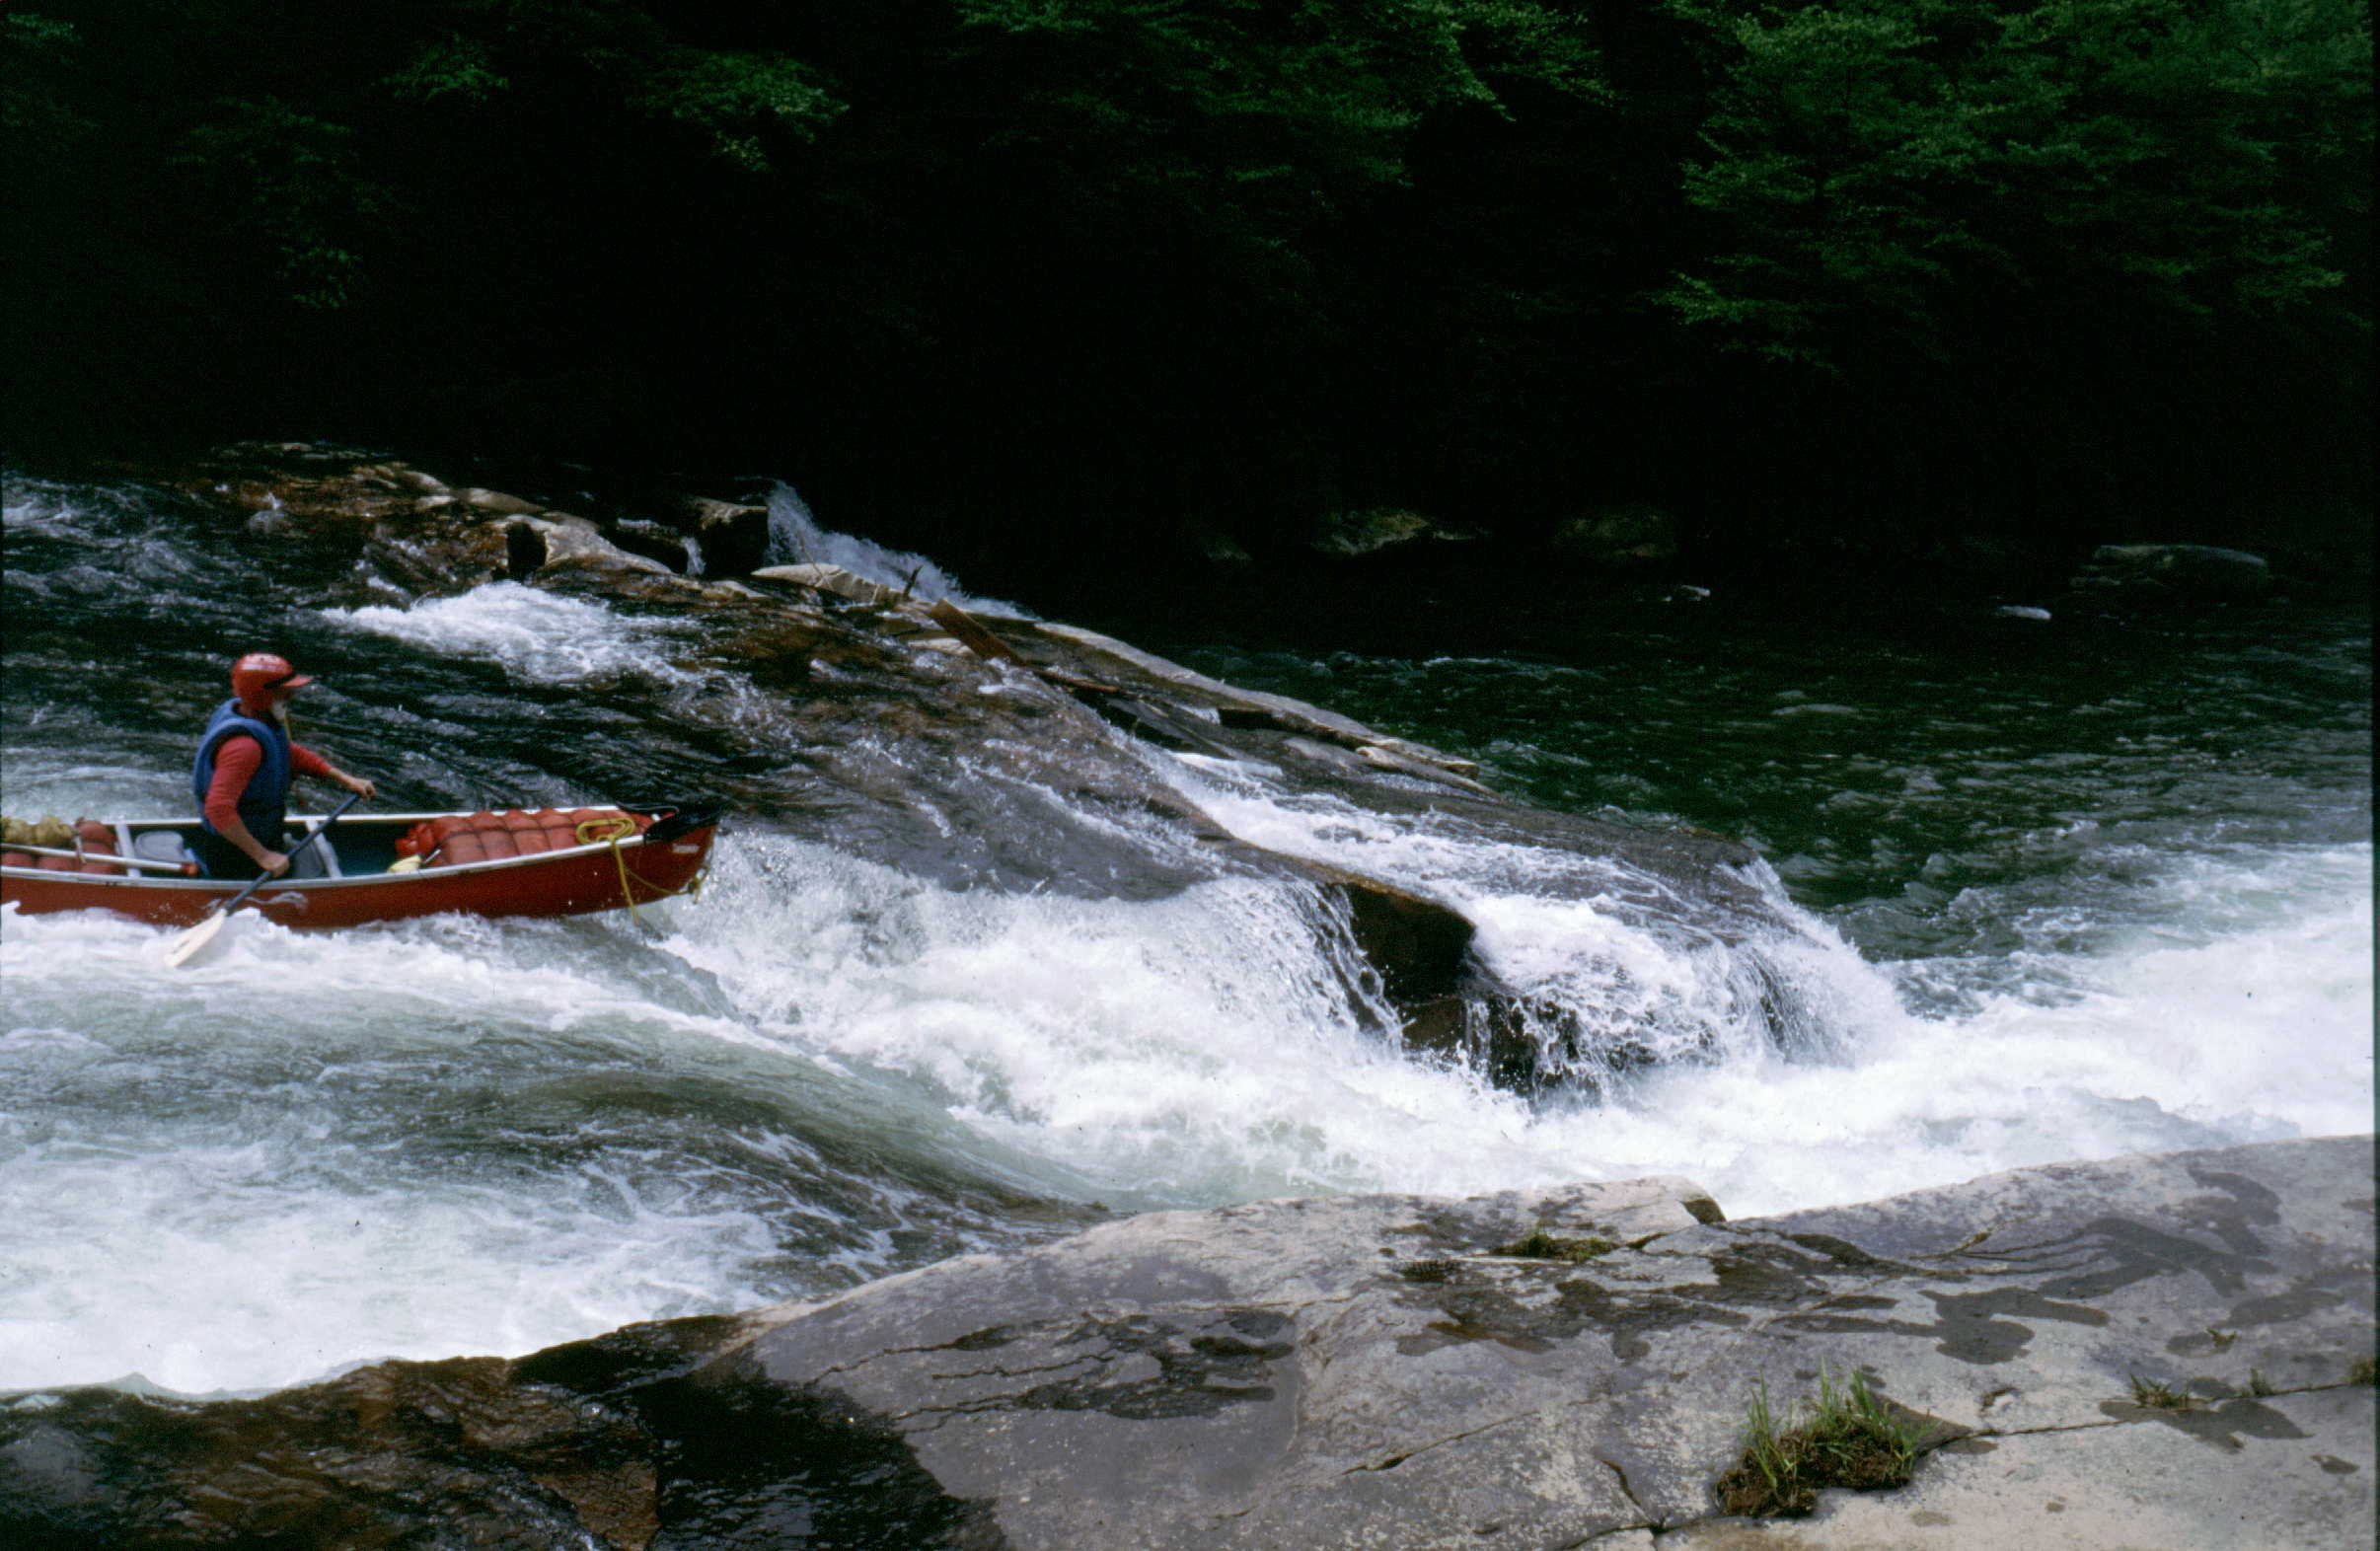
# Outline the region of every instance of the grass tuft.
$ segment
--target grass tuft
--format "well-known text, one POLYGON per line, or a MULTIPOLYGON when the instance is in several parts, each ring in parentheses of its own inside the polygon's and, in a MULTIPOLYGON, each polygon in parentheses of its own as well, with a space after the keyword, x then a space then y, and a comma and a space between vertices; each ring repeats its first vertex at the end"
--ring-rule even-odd
POLYGON ((2367 1385, 2375 1384, 2375 1364, 2373 1356, 2367 1354, 2356 1359, 2350 1366, 2348 1372, 2348 1383, 2367 1385))
POLYGON ((1432 1284, 1444 1283, 1456 1279, 1461 1269, 1458 1262, 1445 1259, 1427 1259, 1408 1263, 1398 1269, 1398 1275, 1408 1281, 1432 1284))
POLYGON ((2273 1395, 2276 1391, 2268 1379, 2262 1373, 2261 1369, 2252 1366, 2249 1372, 2248 1391, 2251 1396, 2264 1397, 2273 1395))
POLYGON ((1828 1371, 1821 1369, 1819 1395, 1780 1421, 1772 1408, 1764 1382, 1757 1385, 1747 1410, 1743 1459, 1716 1483, 1722 1509, 1727 1514, 1756 1516, 1797 1516, 1814 1510, 1818 1491, 1830 1486, 1872 1491, 1900 1486, 1910 1478, 1920 1430, 1891 1413, 1859 1372, 1839 1386, 1828 1371))
POLYGON ((1580 1263, 1607 1254, 1619 1247, 1615 1242, 1599 1236, 1580 1238, 1555 1237, 1539 1229, 1514 1242, 1490 1251, 1497 1256, 1550 1260, 1580 1263))
POLYGON ((2134 1373, 2130 1378, 2131 1396, 2133 1403, 2148 1408, 2180 1412, 2187 1412, 2196 1408, 2197 1400, 2185 1391, 2177 1389, 2159 1380, 2145 1379, 2134 1373))

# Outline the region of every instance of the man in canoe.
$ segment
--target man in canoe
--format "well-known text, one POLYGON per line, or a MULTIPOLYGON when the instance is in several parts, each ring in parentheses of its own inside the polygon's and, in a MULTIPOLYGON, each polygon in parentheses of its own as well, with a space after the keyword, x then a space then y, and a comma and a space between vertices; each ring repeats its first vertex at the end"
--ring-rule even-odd
POLYGON ((254 651, 239 658, 230 672, 235 696, 212 712, 199 741, 192 769, 192 788, 204 822, 194 849, 209 877, 234 880, 280 874, 291 866, 291 857, 282 851, 289 793, 297 775, 330 778, 368 799, 376 794, 375 783, 340 771, 318 752, 292 742, 286 727, 287 702, 296 690, 315 681, 278 655, 254 651))

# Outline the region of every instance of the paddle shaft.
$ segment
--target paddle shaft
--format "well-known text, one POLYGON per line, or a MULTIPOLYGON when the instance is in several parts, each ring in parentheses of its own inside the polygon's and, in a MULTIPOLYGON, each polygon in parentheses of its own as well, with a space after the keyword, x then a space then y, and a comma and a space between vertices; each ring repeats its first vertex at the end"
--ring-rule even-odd
POLYGON ((141 857, 93 851, 79 851, 29 845, 16 845, 4 849, 38 855, 75 858, 82 861, 171 873, 187 876, 184 869, 186 864, 161 861, 141 857))
MULTIPOLYGON (((301 847, 320 836, 350 808, 363 799, 361 792, 354 792, 337 805, 317 827, 297 844, 301 847)), ((228 915, 242 904, 260 886, 276 879, 285 879, 285 872, 281 874, 260 874, 218 909, 217 914, 228 915)))
MULTIPOLYGON (((223 922, 262 885, 280 875, 260 873, 230 899, 209 913, 207 917, 188 930, 170 947, 167 955, 168 965, 179 965, 219 930, 223 922)), ((306 843, 322 835, 363 796, 356 791, 340 803, 308 835, 306 843)))

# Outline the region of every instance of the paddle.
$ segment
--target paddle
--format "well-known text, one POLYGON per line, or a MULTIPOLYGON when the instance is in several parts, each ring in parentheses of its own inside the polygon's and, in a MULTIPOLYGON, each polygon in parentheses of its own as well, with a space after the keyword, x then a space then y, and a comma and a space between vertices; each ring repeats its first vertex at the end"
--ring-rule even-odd
MULTIPOLYGON (((277 876, 285 878, 285 874, 261 874, 173 942, 164 957, 168 967, 179 967, 212 941, 230 916, 260 886, 277 876)), ((362 793, 352 793, 333 810, 301 845, 310 844, 358 801, 362 800, 362 793)))
POLYGON ((21 844, 6 849, 37 855, 74 858, 78 861, 97 862, 109 865, 186 875, 185 867, 192 864, 170 862, 113 853, 87 851, 80 852, 62 849, 21 844))

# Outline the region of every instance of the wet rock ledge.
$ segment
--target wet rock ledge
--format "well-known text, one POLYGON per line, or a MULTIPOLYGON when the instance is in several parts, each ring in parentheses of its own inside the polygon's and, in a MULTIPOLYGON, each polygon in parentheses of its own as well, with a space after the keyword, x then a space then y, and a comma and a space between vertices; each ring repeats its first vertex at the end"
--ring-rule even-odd
POLYGON ((386 1364, 263 1399, 197 1404, 93 1388, 0 1398, 0 1542, 13 1546, 473 1546, 960 1548, 2365 1548, 2373 1535, 2373 1145, 2363 1136, 2040 1167, 1867 1204, 1731 1223, 1692 1183, 1670 1177, 1460 1200, 1381 1195, 1143 1215, 1021 1253, 952 1259, 817 1303, 630 1328, 522 1359, 386 1364), (1926 1445, 1910 1485, 1886 1493, 1823 1492, 1811 1517, 1761 1522, 1719 1515, 1712 1484, 1733 1462, 1755 1385, 1782 1406, 1825 1372, 1864 1374, 1926 1445))

